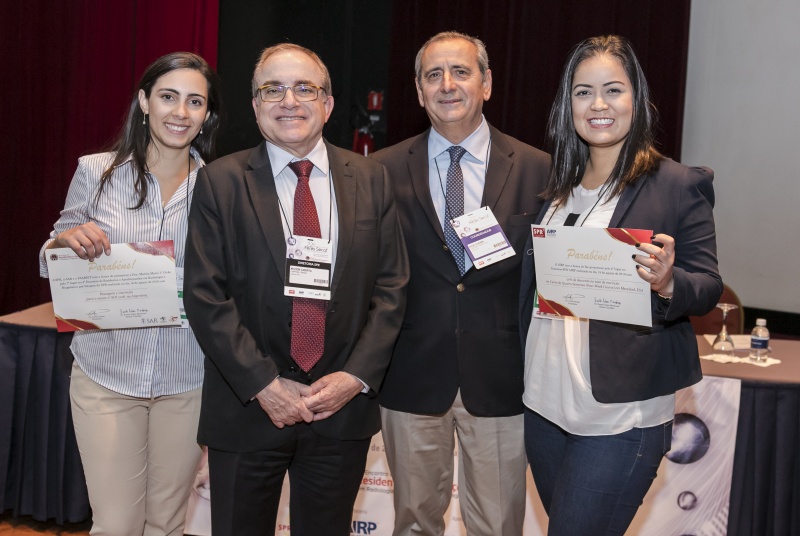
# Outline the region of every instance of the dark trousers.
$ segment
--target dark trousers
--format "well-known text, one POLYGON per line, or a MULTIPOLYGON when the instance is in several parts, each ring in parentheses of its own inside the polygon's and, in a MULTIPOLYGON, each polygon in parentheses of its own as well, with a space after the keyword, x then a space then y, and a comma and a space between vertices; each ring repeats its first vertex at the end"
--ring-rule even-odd
POLYGON ((307 424, 298 424, 294 439, 281 447, 265 451, 239 453, 208 449, 210 486, 212 490, 211 511, 213 536, 261 536, 274 534, 283 480, 288 470, 290 483, 290 523, 292 536, 348 536, 350 532, 353 506, 363 477, 370 440, 345 441, 318 436, 307 424))
POLYGON ((548 536, 623 535, 656 476, 662 457, 671 448, 672 422, 646 428, 635 428, 619 434, 606 436, 581 436, 569 433, 531 410, 525 409, 525 435, 526 451, 537 490, 549 517, 548 536))

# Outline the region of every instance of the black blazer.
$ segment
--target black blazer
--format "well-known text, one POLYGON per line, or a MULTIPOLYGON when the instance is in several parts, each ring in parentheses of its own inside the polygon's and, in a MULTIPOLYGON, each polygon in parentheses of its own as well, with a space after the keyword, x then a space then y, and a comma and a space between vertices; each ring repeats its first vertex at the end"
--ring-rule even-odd
POLYGON ((185 306, 188 319, 207 357, 198 440, 221 451, 253 451, 274 448, 291 440, 298 425, 277 429, 253 397, 278 376, 308 384, 337 370, 351 373, 371 387, 371 394, 359 394, 330 418, 310 424, 319 435, 341 439, 366 439, 379 430, 380 423, 376 392, 380 389, 405 308, 408 264, 392 192, 385 169, 378 163, 326 143, 338 209, 339 242, 326 321, 325 351, 319 363, 306 375, 290 358, 291 299, 282 294, 286 249, 277 194, 265 142, 257 147, 222 158, 199 170, 190 216, 185 269, 185 306))
MULTIPOLYGON (((623 190, 609 226, 648 229, 669 235, 675 239, 674 290, 672 300, 667 303, 651 291, 652 328, 594 320, 590 321, 590 379, 594 398, 600 403, 618 403, 644 400, 672 393, 702 380, 697 343, 688 316, 705 314, 715 307, 723 288, 717 265, 715 230, 712 210, 714 205, 713 172, 709 168, 685 166, 665 158, 655 173, 643 177, 623 190)), ((535 269, 532 255, 524 255, 520 296, 520 318, 522 343, 524 347, 531 319, 535 284, 535 269)), ((548 202, 536 220, 540 223, 549 206, 548 202)), ((531 248, 529 236, 527 250, 531 248)))
POLYGON ((516 252, 515 256, 479 270, 473 267, 462 277, 448 248, 429 191, 428 131, 377 153, 373 157, 386 166, 396 195, 399 215, 407 246, 411 270, 407 312, 380 397, 381 405, 392 410, 432 414, 444 412, 450 408, 459 389, 466 409, 477 416, 508 416, 522 413, 523 367, 517 314, 520 265, 526 238, 542 202, 539 196, 546 184, 549 162, 547 154, 491 128, 491 150, 482 203, 491 208, 516 252))

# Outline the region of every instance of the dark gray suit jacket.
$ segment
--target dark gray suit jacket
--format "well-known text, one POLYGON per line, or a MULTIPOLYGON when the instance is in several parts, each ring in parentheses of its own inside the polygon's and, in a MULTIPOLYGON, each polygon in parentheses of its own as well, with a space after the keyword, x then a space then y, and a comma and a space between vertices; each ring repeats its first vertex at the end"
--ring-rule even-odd
POLYGON ((338 249, 326 322, 325 351, 319 363, 306 375, 290 358, 291 298, 284 296, 283 281, 286 250, 277 193, 265 143, 257 147, 222 158, 199 170, 190 214, 185 273, 185 306, 188 318, 207 358, 198 441, 219 450, 248 451, 271 449, 290 441, 297 425, 277 429, 253 397, 278 376, 308 384, 335 371, 347 371, 371 386, 371 394, 359 394, 330 418, 310 424, 319 435, 340 439, 364 439, 379 431, 380 423, 376 392, 380 389, 404 312, 408 265, 394 199, 385 169, 378 163, 326 143, 338 211, 338 249))
POLYGON ((407 246, 411 270, 407 312, 380 397, 381 405, 396 411, 435 414, 449 410, 459 389, 466 409, 476 416, 508 416, 522 413, 523 367, 517 312, 520 266, 527 235, 543 200, 538 197, 546 185, 549 162, 547 154, 491 128, 491 148, 482 204, 491 208, 515 251, 515 256, 479 270, 473 267, 462 277, 449 250, 430 195, 428 171, 428 131, 377 153, 373 157, 387 167, 397 200, 400 219, 407 246))
MULTIPOLYGON (((709 168, 685 166, 665 158, 656 172, 641 178, 623 190, 608 227, 648 229, 671 236, 675 239, 674 290, 671 302, 666 302, 651 291, 652 328, 594 320, 590 320, 590 378, 594 398, 600 403, 618 403, 644 400, 673 393, 702 379, 697 343, 688 316, 705 314, 715 307, 723 288, 717 265, 715 231, 712 209, 714 204, 713 173, 709 168)), ((521 338, 524 345, 531 319, 535 284, 535 268, 532 255, 526 255, 523 264, 520 303, 521 338)), ((549 206, 547 202, 536 223, 540 223, 549 206)))

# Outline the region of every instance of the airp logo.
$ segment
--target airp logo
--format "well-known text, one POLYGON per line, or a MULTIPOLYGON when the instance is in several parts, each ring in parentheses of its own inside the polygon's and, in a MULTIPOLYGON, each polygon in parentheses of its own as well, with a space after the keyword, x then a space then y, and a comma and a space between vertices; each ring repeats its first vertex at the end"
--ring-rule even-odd
POLYGON ((353 520, 351 530, 351 536, 360 535, 368 535, 372 534, 377 528, 377 523, 369 521, 361 521, 353 520))
POLYGON ((542 228, 534 227, 533 229, 532 227, 533 238, 544 238, 545 236, 545 230, 542 228))

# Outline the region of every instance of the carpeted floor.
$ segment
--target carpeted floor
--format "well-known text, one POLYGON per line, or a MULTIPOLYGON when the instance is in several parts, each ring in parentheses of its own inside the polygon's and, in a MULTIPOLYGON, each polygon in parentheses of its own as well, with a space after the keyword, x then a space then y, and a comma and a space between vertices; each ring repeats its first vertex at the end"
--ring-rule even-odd
POLYGON ((82 523, 68 524, 64 526, 59 526, 54 523, 45 523, 39 522, 30 517, 26 516, 15 518, 9 513, 0 514, 0 536, 20 536, 24 535, 29 536, 36 535, 59 536, 88 536, 91 526, 91 522, 87 521, 82 523))

